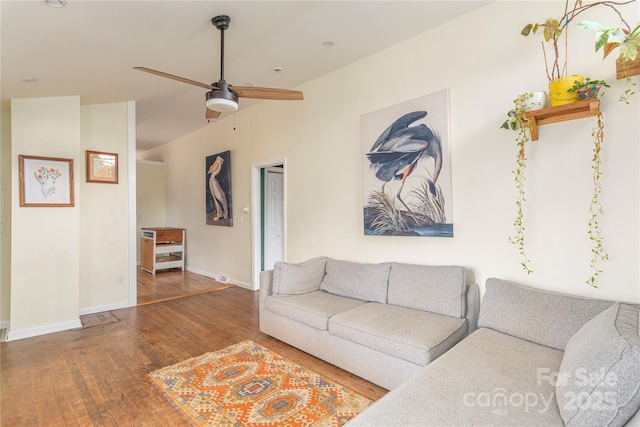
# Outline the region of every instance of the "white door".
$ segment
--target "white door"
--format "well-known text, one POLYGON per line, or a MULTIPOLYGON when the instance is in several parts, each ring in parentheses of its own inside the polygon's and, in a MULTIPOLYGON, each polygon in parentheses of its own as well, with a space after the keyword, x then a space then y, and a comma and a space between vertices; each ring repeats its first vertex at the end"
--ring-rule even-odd
POLYGON ((273 269, 275 262, 284 260, 284 235, 283 212, 283 172, 281 168, 265 168, 264 192, 265 196, 264 217, 264 270, 273 269))

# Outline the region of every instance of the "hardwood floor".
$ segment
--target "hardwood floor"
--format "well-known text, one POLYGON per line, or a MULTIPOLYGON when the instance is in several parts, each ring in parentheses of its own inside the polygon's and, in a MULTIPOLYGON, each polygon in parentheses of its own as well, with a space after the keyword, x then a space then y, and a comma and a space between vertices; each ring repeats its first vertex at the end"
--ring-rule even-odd
POLYGON ((170 270, 162 270, 153 275, 138 268, 137 279, 137 304, 142 305, 160 301, 164 301, 179 298, 190 295, 194 295, 228 288, 236 285, 222 283, 210 278, 190 272, 176 269, 170 270))
POLYGON ((237 287, 141 306, 108 312, 113 318, 107 324, 9 342, 0 342, 0 426, 181 426, 186 424, 171 406, 165 402, 145 377, 145 373, 245 340, 253 340, 374 400, 384 396, 386 390, 259 332, 258 327, 258 293, 237 287))

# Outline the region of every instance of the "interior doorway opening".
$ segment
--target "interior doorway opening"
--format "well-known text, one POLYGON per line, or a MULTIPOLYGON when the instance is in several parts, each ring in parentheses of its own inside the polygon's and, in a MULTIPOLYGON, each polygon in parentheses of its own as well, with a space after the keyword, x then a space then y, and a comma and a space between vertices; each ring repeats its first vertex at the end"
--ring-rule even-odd
POLYGON ((261 214, 262 220, 261 247, 262 245, 261 271, 272 269, 275 263, 284 259, 284 244, 283 199, 284 195, 283 186, 284 182, 283 177, 283 166, 279 165, 280 166, 264 168, 261 170, 262 194, 261 214))
POLYGON ((275 262, 285 260, 286 254, 286 163, 283 159, 252 166, 252 203, 253 207, 252 222, 252 241, 253 247, 252 262, 253 266, 252 281, 253 290, 259 289, 259 272, 273 268, 275 262))

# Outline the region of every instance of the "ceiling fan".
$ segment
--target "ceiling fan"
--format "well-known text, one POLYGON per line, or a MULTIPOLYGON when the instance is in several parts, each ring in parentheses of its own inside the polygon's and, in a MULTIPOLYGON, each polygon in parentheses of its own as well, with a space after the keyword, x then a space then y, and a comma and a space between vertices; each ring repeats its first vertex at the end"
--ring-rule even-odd
POLYGON ((224 79, 224 32, 228 29, 230 21, 229 16, 221 15, 211 19, 212 24, 221 32, 221 48, 220 71, 220 78, 217 83, 208 84, 144 67, 132 67, 135 69, 211 90, 206 93, 206 113, 205 115, 207 119, 214 119, 220 116, 224 112, 232 112, 238 110, 238 98, 266 99, 275 100, 303 100, 303 93, 299 91, 271 88, 247 86, 233 86, 227 83, 224 79))

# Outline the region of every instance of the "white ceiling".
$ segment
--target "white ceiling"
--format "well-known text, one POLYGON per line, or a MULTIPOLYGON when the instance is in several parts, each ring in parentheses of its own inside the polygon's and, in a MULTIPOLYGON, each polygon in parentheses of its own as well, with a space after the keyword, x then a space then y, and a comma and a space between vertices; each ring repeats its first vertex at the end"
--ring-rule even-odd
MULTIPOLYGON (((222 14, 231 16, 230 28, 225 33, 225 79, 231 84, 282 88, 289 89, 358 60, 484 5, 487 1, 231 1, 139 0, 135 1, 69 0, 64 8, 52 8, 37 0, 1 0, 0 4, 1 70, 1 94, 3 108, 8 108, 10 98, 22 98, 79 95, 83 105, 136 100, 138 150, 143 151, 173 140, 206 125, 204 99, 204 89, 134 70, 133 66, 144 66, 205 83, 215 82, 219 78, 220 32, 211 25, 211 17, 222 14), (283 67, 284 73, 276 75, 273 67, 283 67), (335 44, 330 49, 322 46, 327 40, 335 44), (37 79, 37 82, 23 82, 22 79, 37 79)), ((240 108, 245 108, 255 101, 240 99, 240 108)), ((301 102, 297 101, 260 101, 265 102, 301 102)))

